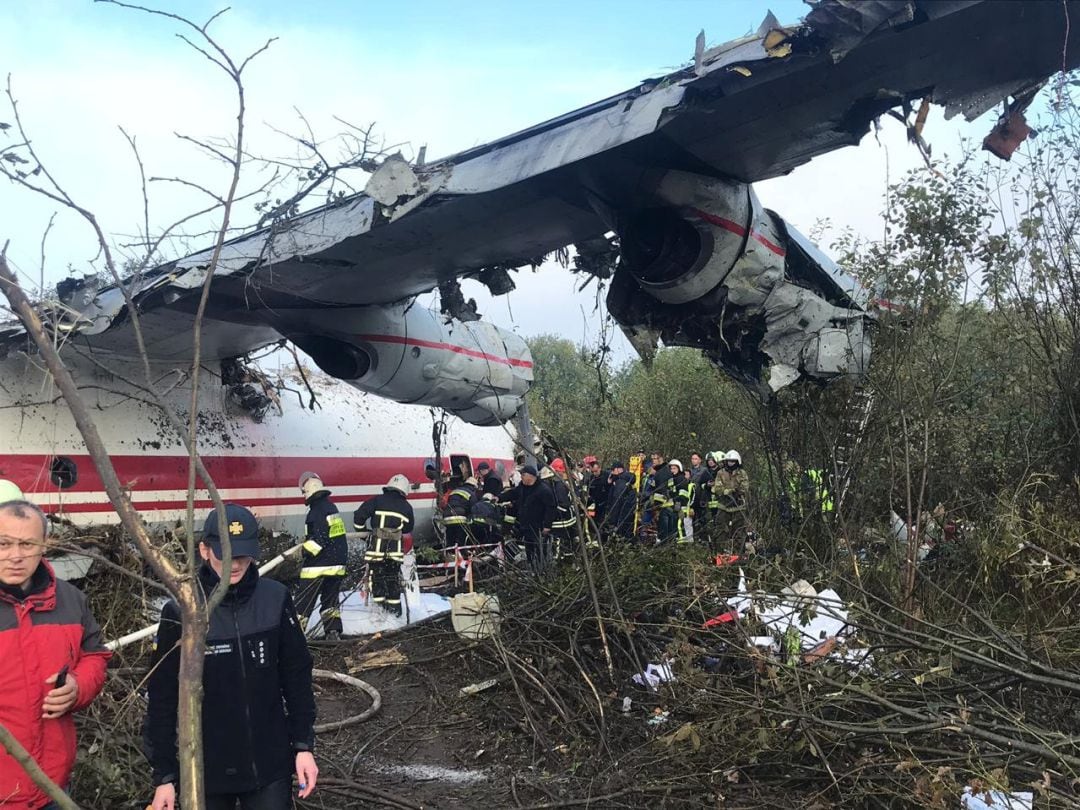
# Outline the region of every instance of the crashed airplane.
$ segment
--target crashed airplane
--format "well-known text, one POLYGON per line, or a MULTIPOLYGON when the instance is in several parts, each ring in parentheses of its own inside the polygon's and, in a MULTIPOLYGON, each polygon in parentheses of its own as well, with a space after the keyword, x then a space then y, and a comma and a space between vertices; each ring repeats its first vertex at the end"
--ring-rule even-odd
MULTIPOLYGON (((519 413, 533 376, 528 346, 517 336, 479 319, 456 286, 461 278, 474 278, 500 296, 514 289, 512 270, 574 245, 576 271, 609 280, 608 309, 644 357, 662 343, 697 347, 733 377, 764 395, 800 380, 822 381, 864 373, 869 360, 875 296, 758 200, 750 184, 790 172, 818 155, 859 142, 880 115, 931 101, 969 119, 1005 105, 987 148, 1006 158, 1024 133, 1023 111, 1049 76, 1077 65, 1080 25, 1066 26, 1069 15, 1080 21, 1080 0, 1041 2, 996 0, 818 0, 802 23, 783 27, 770 15, 755 34, 712 49, 698 48, 691 65, 599 102, 462 153, 420 165, 389 158, 372 175, 364 192, 228 241, 215 272, 203 339, 204 359, 228 361, 285 338, 304 350, 328 376, 380 397, 443 409, 474 425, 500 425, 519 413), (417 294, 440 289, 442 315, 415 304, 417 294)), ((213 252, 208 250, 155 268, 130 282, 151 359, 161 369, 182 368, 192 355, 188 336, 213 252)), ((136 345, 120 289, 67 287, 52 324, 65 334, 69 362, 92 353, 96 362, 132 359, 136 345)), ((0 352, 14 356, 28 345, 19 325, 0 326, 0 352)))
MULTIPOLYGON (((514 288, 507 271, 571 244, 577 247, 579 271, 611 278, 607 308, 642 353, 663 343, 697 347, 745 384, 775 390, 801 378, 820 379, 863 372, 868 361, 871 294, 759 201, 749 184, 785 173, 825 152, 857 143, 880 114, 924 98, 971 119, 1013 97, 1005 117, 1017 116, 1050 74, 1077 64, 1077 31, 1066 41, 1066 16, 1080 4, 1001 0, 819 0, 800 25, 782 27, 770 15, 755 35, 698 53, 688 67, 502 139, 420 166, 391 158, 371 176, 366 192, 228 242, 213 285, 208 341, 221 358, 245 353, 284 336, 300 347, 328 374, 393 400, 441 406, 476 424, 499 424, 513 416, 530 385, 528 350, 520 338, 481 321, 453 294, 458 278, 476 278, 498 295, 514 288), (446 320, 410 304, 415 295, 440 286, 446 320)), ((179 359, 189 349, 183 342, 211 254, 207 251, 159 267, 133 283, 155 360, 179 359)), ((125 352, 132 344, 119 291, 104 289, 85 304, 72 336, 101 351, 125 352)))

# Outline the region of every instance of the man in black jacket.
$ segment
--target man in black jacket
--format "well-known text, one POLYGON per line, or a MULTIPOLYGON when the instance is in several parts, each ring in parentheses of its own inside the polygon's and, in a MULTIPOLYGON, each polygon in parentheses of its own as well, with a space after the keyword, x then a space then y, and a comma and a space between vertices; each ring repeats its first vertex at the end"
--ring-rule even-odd
POLYGON ((601 526, 605 522, 608 494, 612 480, 610 475, 604 475, 600 461, 593 461, 589 471, 590 479, 587 488, 586 503, 597 526, 601 526))
POLYGON ((621 461, 614 461, 612 465, 609 479, 611 483, 607 496, 606 526, 609 537, 625 540, 629 540, 633 531, 634 516, 636 508, 637 494, 634 488, 634 475, 626 470, 621 461))
POLYGON ((496 496, 496 498, 502 493, 504 486, 502 479, 492 470, 488 462, 481 462, 477 467, 477 476, 479 488, 478 493, 481 496, 489 494, 496 496))
POLYGON ((550 557, 551 527, 556 518, 556 503, 554 493, 550 486, 540 484, 537 469, 532 465, 525 465, 521 471, 521 484, 518 490, 518 501, 516 508, 517 525, 525 544, 527 559, 530 566, 535 573, 540 573, 546 570, 550 557))
POLYGON ((345 576, 348 553, 345 523, 320 477, 313 472, 305 472, 300 478, 299 484, 308 507, 303 548, 303 563, 300 574, 302 585, 298 598, 297 608, 305 629, 317 597, 320 605, 320 616, 326 639, 339 640, 343 628, 340 609, 340 589, 345 576))
POLYGON ((414 526, 414 511, 406 496, 411 486, 405 475, 397 474, 391 478, 377 497, 362 504, 354 513, 354 526, 357 531, 370 531, 365 558, 369 566, 369 591, 375 603, 396 616, 402 615, 400 571, 403 558, 412 548, 411 532, 414 526))
POLYGON ((702 464, 702 457, 700 453, 694 451, 691 455, 691 463, 690 480, 693 487, 692 492, 691 516, 692 520, 694 542, 706 545, 709 541, 709 533, 711 529, 709 518, 709 505, 711 497, 711 488, 714 475, 712 470, 708 465, 702 464))
POLYGON ((655 451, 652 455, 652 481, 649 493, 649 508, 653 511, 657 542, 665 542, 674 538, 677 530, 676 523, 674 476, 670 463, 665 463, 663 454, 655 451))
MULTIPOLYGON (((312 794, 319 773, 313 756, 315 704, 312 688, 312 660, 287 587, 277 582, 260 578, 255 562, 258 556, 258 523, 249 510, 234 504, 227 504, 225 518, 233 555, 226 597, 210 616, 203 675, 203 737, 207 810, 234 810, 238 801, 242 810, 285 810, 292 807, 291 788, 293 772, 298 777, 301 799, 312 794)), ((156 788, 152 810, 175 810, 179 767, 177 747, 177 712, 181 625, 179 607, 171 600, 163 609, 148 681, 148 705, 143 737, 156 788)), ((216 511, 209 512, 199 549, 204 562, 197 575, 207 596, 222 579, 221 548, 216 511)))

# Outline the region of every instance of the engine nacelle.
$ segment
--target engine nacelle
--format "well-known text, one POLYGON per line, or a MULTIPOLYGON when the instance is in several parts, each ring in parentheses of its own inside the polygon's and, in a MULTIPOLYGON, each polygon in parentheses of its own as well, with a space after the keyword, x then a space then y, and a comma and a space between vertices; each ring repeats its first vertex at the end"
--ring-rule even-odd
POLYGON ((282 331, 314 360, 323 371, 362 390, 400 402, 440 407, 475 425, 499 425, 511 419, 523 402, 533 380, 532 358, 527 345, 519 336, 482 321, 465 322, 446 319, 415 303, 289 313, 289 326, 282 331))
POLYGON ((619 217, 618 229, 622 260, 608 296, 608 308, 640 350, 644 338, 700 348, 737 378, 750 385, 766 385, 774 391, 802 377, 821 380, 866 373, 871 347, 865 330, 867 291, 776 215, 762 207, 749 185, 671 170, 663 175, 650 195, 656 204, 619 217))

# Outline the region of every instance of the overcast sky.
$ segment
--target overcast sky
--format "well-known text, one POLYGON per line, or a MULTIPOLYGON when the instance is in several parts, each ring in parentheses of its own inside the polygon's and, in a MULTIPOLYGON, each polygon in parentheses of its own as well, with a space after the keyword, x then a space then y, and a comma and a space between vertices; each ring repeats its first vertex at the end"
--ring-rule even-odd
MULTIPOLYGON (((667 72, 690 59, 698 30, 704 29, 710 46, 747 34, 759 25, 767 7, 756 0, 624 0, 542 3, 324 0, 316 3, 239 0, 211 29, 234 54, 241 55, 278 38, 249 68, 246 84, 251 152, 273 156, 296 152, 274 129, 300 133, 299 109, 321 137, 340 131, 335 115, 362 126, 374 122, 382 138, 409 156, 426 144, 428 160, 487 141, 631 87, 644 78, 667 72)), ((235 107, 233 91, 221 72, 177 38, 178 24, 112 6, 72 0, 0 3, 0 69, 9 74, 23 120, 48 168, 80 203, 96 212, 108 233, 120 235, 140 231, 143 211, 137 168, 119 126, 136 138, 149 176, 192 178, 223 191, 227 173, 175 135, 224 136, 232 132, 235 107)), ((897 122, 889 120, 880 134, 757 187, 760 199, 805 233, 823 218, 872 238, 880 236, 882 199, 886 184, 922 162, 897 122)), ((479 299, 485 317, 527 335, 551 331, 576 339, 595 337, 594 290, 576 294, 572 277, 555 266, 518 274, 518 293, 492 302, 478 285, 466 291, 479 299)), ((29 279, 38 279, 42 235, 57 206, 0 183, 0 242, 10 238, 9 259, 29 279)), ((69 213, 60 212, 46 245, 45 277, 53 283, 73 268, 88 271, 97 250, 90 230, 69 213)), ((162 225, 203 203, 196 192, 160 182, 151 186, 151 220, 162 225)), ((946 122, 935 108, 924 132, 938 154, 958 151, 960 137, 981 138, 991 123, 946 122)), ((201 22, 223 6, 200 0, 183 0, 167 7, 201 22)), ((795 22, 806 10, 796 0, 769 2, 780 22, 795 22)), ((237 211, 240 222, 253 222, 257 216, 249 204, 237 211)), ((10 107, 2 105, 0 122, 11 121, 10 107)))

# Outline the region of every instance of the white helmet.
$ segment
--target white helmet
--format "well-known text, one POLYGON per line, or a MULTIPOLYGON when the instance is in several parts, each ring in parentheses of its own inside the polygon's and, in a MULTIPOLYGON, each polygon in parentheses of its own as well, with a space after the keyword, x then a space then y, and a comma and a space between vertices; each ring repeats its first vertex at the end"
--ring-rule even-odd
POLYGON ((706 461, 710 460, 719 465, 722 461, 725 454, 724 451, 709 451, 706 456, 706 461))
POLYGON ((734 450, 729 450, 724 456, 723 461, 733 461, 741 466, 741 456, 738 451, 734 450))
POLYGON ((397 474, 392 476, 384 487, 387 490, 395 490, 406 497, 410 488, 410 483, 407 477, 403 474, 397 474))
POLYGON ((300 477, 299 482, 299 486, 306 501, 320 492, 329 492, 318 475, 313 472, 304 472, 300 477))
POLYGON ((471 476, 466 479, 464 483, 474 487, 478 486, 477 478, 471 476))
POLYGON ((680 460, 673 459, 668 462, 668 466, 677 466, 681 472, 684 468, 680 460))
POLYGON ((8 480, 0 479, 0 503, 15 501, 21 501, 26 498, 20 488, 12 482, 8 480))

